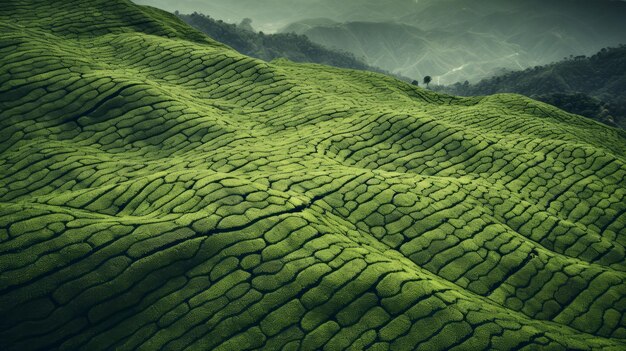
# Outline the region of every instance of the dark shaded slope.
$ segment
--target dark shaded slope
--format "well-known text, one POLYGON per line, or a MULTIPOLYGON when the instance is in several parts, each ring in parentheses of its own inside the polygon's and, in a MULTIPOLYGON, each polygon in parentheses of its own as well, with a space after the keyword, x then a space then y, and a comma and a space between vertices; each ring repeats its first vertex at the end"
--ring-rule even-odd
POLYGON ((0 350, 267 349, 473 349, 624 349, 626 334, 624 321, 626 145, 616 130, 514 94, 480 98, 456 98, 419 89, 379 74, 278 61, 270 64, 244 56, 205 37, 169 15, 122 1, 68 1, 67 9, 51 1, 21 1, 0 13, 0 216, 0 350))
POLYGON ((485 95, 499 93, 519 93, 549 103, 565 110, 592 118, 611 125, 616 125, 626 129, 626 60, 626 45, 615 48, 608 48, 590 57, 574 57, 545 66, 538 66, 527 70, 510 72, 484 80, 477 84, 471 85, 458 84, 441 89, 459 95, 485 95))
MULTIPOLYGON (((317 43, 330 47, 349 51, 359 57, 363 57, 366 63, 403 75, 420 79, 426 75, 432 76, 437 84, 451 84, 467 80, 474 83, 504 69, 517 70, 557 61, 570 55, 591 55, 604 47, 626 43, 626 3, 621 1, 601 0, 596 1, 578 0, 517 0, 511 1, 489 0, 447 0, 427 1, 421 0, 406 10, 404 1, 384 2, 390 7, 405 9, 406 13, 398 18, 383 10, 372 14, 374 19, 356 21, 354 17, 326 15, 329 19, 342 22, 338 24, 319 23, 312 25, 313 21, 301 19, 284 28, 283 32, 294 31, 307 36, 317 43)), ((354 5, 360 1, 346 1, 354 5)))
POLYGON ((202 14, 195 13, 188 15, 180 14, 179 17, 185 22, 215 39, 232 47, 242 54, 269 61, 279 58, 286 58, 295 62, 300 62, 324 64, 342 68, 366 70, 388 74, 382 70, 368 65, 359 60, 353 54, 328 49, 318 44, 312 42, 305 36, 291 33, 283 34, 269 34, 257 33, 240 28, 233 24, 228 24, 222 21, 218 21, 202 14))

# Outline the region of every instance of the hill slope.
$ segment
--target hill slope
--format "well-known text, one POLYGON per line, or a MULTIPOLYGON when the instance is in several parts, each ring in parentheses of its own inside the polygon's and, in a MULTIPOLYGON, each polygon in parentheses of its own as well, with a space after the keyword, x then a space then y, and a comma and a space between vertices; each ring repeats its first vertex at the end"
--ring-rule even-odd
POLYGON ((604 49, 590 57, 575 57, 544 66, 539 66, 521 71, 514 71, 492 77, 473 85, 469 84, 457 84, 443 89, 449 92, 459 95, 485 95, 499 93, 517 93, 532 97, 564 109, 570 112, 597 119, 603 122, 626 128, 626 60, 626 46, 604 49))
POLYGON ((379 74, 279 61, 269 64, 242 55, 200 34, 169 14, 122 0, 66 1, 23 0, 0 7, 0 243, 0 350, 206 349, 414 349, 624 349, 625 343, 626 143, 622 132, 517 95, 499 95, 482 98, 457 98, 425 91, 379 74))

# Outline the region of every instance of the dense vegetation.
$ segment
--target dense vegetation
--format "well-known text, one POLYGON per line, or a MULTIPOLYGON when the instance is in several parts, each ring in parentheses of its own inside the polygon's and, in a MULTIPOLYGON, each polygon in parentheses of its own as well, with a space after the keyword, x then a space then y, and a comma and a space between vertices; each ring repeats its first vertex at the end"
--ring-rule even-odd
POLYGON ((603 48, 622 44, 626 35, 626 2, 610 0, 410 0, 227 0, 199 1, 195 0, 137 0, 142 2, 161 6, 172 11, 176 9, 203 12, 228 22, 237 23, 247 16, 254 19, 255 27, 268 32, 294 32, 305 35, 314 42, 326 47, 350 52, 368 64, 415 80, 430 74, 436 84, 448 84, 468 80, 472 83, 491 76, 500 69, 516 70, 547 64, 571 55, 591 55, 603 48))
POLYGON ((292 33, 278 34, 267 34, 252 31, 250 20, 241 23, 247 25, 245 26, 226 23, 221 20, 216 20, 208 16, 196 12, 188 15, 176 13, 182 20, 213 38, 232 47, 241 53, 257 58, 269 61, 279 58, 286 58, 295 62, 303 62, 324 64, 337 67, 372 71, 386 73, 382 70, 368 65, 357 59, 353 54, 334 50, 330 50, 318 44, 312 42, 305 36, 292 33))
POLYGON ((352 20, 378 21, 393 18, 398 18, 412 13, 416 4, 415 0, 388 0, 384 1, 376 0, 271 0, 212 0, 208 1, 198 0, 136 0, 137 3, 155 6, 171 12, 178 10, 187 14, 195 11, 210 14, 214 17, 233 23, 239 23, 245 18, 252 18, 256 23, 255 27, 267 32, 277 32, 281 28, 293 22, 314 18, 332 18, 336 21, 342 22, 352 20))
POLYGON ((626 129, 626 46, 622 45, 615 48, 606 48, 590 57, 583 56, 566 58, 565 60, 543 66, 538 66, 521 71, 512 71, 486 79, 476 84, 459 83, 446 87, 438 87, 435 89, 458 95, 468 96, 477 95, 488 95, 498 93, 519 93, 546 102, 570 112, 592 118, 611 125, 617 125, 626 129))
POLYGON ((277 60, 271 63, 245 56, 197 31, 169 13, 121 0, 13 0, 0 6, 0 290, 0 350, 370 350, 624 350, 626 346, 626 139, 623 132, 516 94, 483 97, 455 97, 426 90, 378 73, 277 60))

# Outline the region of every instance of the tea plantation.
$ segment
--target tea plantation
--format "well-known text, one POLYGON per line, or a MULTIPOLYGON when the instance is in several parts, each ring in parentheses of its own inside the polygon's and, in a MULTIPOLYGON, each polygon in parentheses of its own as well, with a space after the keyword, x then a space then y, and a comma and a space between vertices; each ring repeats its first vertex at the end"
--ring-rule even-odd
POLYGON ((626 350, 626 133, 517 95, 460 98, 437 94, 379 74, 279 61, 269 63, 246 57, 192 29, 172 15, 123 0, 9 0, 0 7, 0 350, 363 350, 626 350))

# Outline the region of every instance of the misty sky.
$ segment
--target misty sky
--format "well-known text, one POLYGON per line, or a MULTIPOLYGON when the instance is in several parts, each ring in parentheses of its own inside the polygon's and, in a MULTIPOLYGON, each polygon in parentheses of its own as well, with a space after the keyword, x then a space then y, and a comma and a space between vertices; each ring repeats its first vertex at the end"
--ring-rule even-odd
POLYGON ((623 5, 624 1, 606 0, 132 0, 138 4, 151 5, 171 12, 178 10, 183 13, 201 12, 214 18, 232 23, 236 23, 247 17, 253 19, 256 28, 268 32, 274 32, 295 21, 314 18, 327 18, 337 21, 386 21, 399 20, 414 13, 424 12, 439 15, 443 12, 452 15, 463 13, 469 16, 469 20, 476 14, 502 13, 519 11, 521 16, 525 16, 528 10, 540 15, 545 12, 556 11, 603 12, 607 16, 615 15, 614 6, 606 4, 619 2, 623 5))

